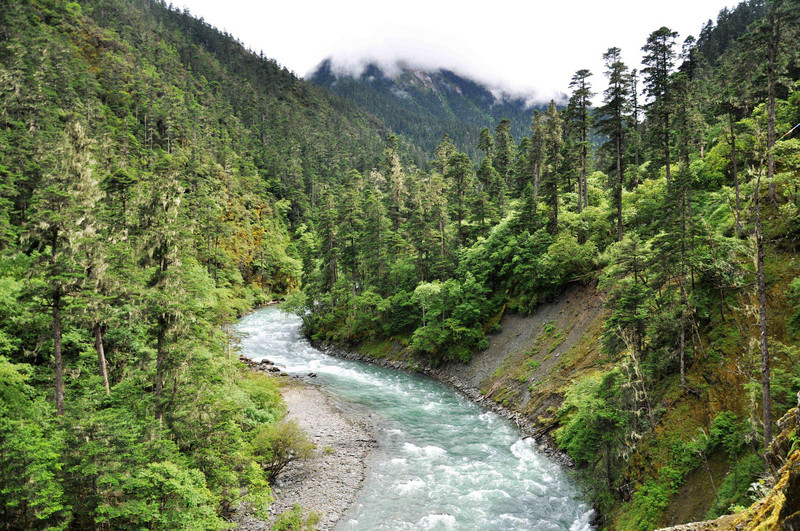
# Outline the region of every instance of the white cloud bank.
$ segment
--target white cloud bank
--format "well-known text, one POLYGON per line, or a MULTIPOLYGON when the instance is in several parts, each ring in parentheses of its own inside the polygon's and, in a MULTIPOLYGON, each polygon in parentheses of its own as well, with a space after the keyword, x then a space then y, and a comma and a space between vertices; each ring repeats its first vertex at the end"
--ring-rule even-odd
POLYGON ((689 34, 697 36, 705 20, 714 19, 721 8, 739 3, 729 0, 674 0, 667 2, 648 0, 574 0, 570 1, 514 0, 411 0, 388 2, 369 0, 313 1, 201 0, 183 0, 183 4, 196 16, 202 16, 208 22, 231 33, 251 48, 275 59, 300 75, 308 73, 326 57, 333 57, 336 68, 358 70, 365 62, 374 61, 388 68, 402 60, 411 66, 429 69, 446 68, 511 94, 535 95, 536 99, 545 100, 566 92, 572 73, 586 67, 594 73, 593 84, 598 94, 604 87, 602 53, 612 46, 621 47, 625 61, 632 67, 640 67, 641 48, 650 33, 663 25, 680 32, 680 41, 689 34))

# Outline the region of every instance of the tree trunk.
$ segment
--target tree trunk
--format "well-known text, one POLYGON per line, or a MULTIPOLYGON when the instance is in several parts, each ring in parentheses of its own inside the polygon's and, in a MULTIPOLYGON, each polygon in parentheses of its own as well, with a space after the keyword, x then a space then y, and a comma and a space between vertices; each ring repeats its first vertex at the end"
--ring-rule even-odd
POLYGON ((728 114, 729 119, 730 137, 732 171, 735 191, 735 211, 736 233, 740 238, 742 229, 741 224, 740 190, 739 186, 738 169, 738 164, 736 148, 733 115, 731 111, 728 114))
POLYGON ((680 279, 681 299, 681 315, 680 322, 681 326, 680 339, 680 365, 681 387, 684 391, 686 387, 685 361, 686 349, 686 315, 688 307, 688 297, 686 291, 686 226, 688 195, 687 191, 688 187, 687 183, 688 177, 688 161, 686 161, 686 167, 680 174, 684 176, 680 181, 680 188, 679 192, 681 204, 681 275, 680 279))
POLYGON ((756 183, 755 192, 755 231, 757 251, 757 287, 759 307, 760 348, 761 352, 761 378, 763 408, 764 442, 765 448, 768 449, 772 438, 770 380, 770 363, 768 347, 766 305, 766 294, 764 264, 763 236, 761 222, 760 197, 760 190, 761 172, 759 172, 756 183))
POLYGON ((59 416, 64 414, 64 391, 63 378, 62 345, 61 300, 61 288, 56 287, 53 296, 53 326, 54 348, 54 363, 55 391, 56 411, 59 416))
POLYGON ((682 304, 680 320, 680 373, 681 387, 685 392, 686 388, 685 354, 686 348, 686 328, 685 324, 686 318, 686 308, 688 304, 685 289, 685 280, 682 274, 681 283, 681 304, 682 304))
POLYGON ((622 132, 620 128, 618 128, 616 136, 616 169, 617 177, 616 196, 618 225, 617 229, 618 235, 618 241, 622 242, 623 236, 622 202, 622 188, 623 184, 622 177, 622 153, 621 138, 622 132))
POLYGON ((587 169, 587 160, 588 156, 587 151, 587 134, 586 111, 585 106, 582 110, 581 145, 581 172, 578 181, 578 213, 582 212, 584 203, 583 201, 585 193, 585 189, 587 169))
MULTIPOLYGON (((59 416, 64 414, 64 397, 63 374, 62 349, 62 326, 61 319, 62 297, 61 285, 56 284, 53 291, 53 304, 52 308, 53 324, 54 352, 54 377, 56 409, 56 414, 59 416)), ((54 266, 57 261, 59 230, 54 228, 51 241, 51 262, 54 266)))
POLYGON ((444 229, 444 225, 442 216, 440 214, 439 219, 439 224, 440 240, 440 256, 443 258, 445 255, 445 246, 444 229))
POLYGON ((770 17, 770 37, 767 47, 767 72, 768 94, 768 120, 767 143, 767 161, 768 171, 767 175, 768 185, 768 197, 773 204, 777 203, 777 197, 776 186, 774 180, 774 170, 775 164, 773 150, 776 141, 775 136, 776 119, 775 114, 775 102, 776 66, 781 29, 779 20, 774 15, 770 17))
POLYGON ((588 186, 588 176, 585 172, 583 178, 584 184, 583 182, 584 202, 584 208, 588 208, 589 207, 588 186))
POLYGON ((154 391, 156 403, 156 409, 155 416, 156 420, 161 421, 163 417, 163 411, 161 402, 163 390, 164 372, 164 356, 166 333, 166 320, 163 316, 159 316, 158 321, 157 345, 156 373, 154 391))
POLYGON ((670 157, 669 134, 669 114, 665 112, 664 117, 664 152, 665 156, 666 176, 666 180, 668 191, 670 186, 671 178, 671 161, 670 157))
POLYGON ((110 395, 110 389, 107 371, 106 359, 105 358, 102 334, 102 325, 98 323, 94 325, 95 347, 98 358, 98 365, 100 374, 103 380, 106 395, 110 395))

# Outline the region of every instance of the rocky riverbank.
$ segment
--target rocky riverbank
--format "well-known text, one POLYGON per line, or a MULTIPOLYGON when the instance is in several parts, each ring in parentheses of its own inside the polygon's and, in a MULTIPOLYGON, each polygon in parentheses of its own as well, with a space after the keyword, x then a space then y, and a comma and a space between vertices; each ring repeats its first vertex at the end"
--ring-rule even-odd
POLYGON ((298 504, 307 513, 317 513, 319 520, 316 528, 323 530, 333 529, 338 521, 356 497, 364 480, 366 457, 376 443, 373 436, 374 428, 369 416, 344 409, 321 388, 312 383, 313 377, 299 378, 287 376, 270 362, 254 362, 243 358, 252 371, 272 373, 286 378, 281 393, 287 407, 287 419, 295 421, 308 435, 315 445, 315 450, 309 459, 293 462, 282 472, 273 488, 275 501, 269 509, 272 517, 270 522, 246 518, 240 525, 240 529, 251 531, 268 529, 278 516, 298 504))

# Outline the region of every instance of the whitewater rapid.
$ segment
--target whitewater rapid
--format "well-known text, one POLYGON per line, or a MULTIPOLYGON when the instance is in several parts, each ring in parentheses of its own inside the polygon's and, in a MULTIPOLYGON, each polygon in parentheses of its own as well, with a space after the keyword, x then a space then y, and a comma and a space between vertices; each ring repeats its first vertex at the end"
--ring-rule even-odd
POLYGON ((313 347, 301 333, 301 319, 273 307, 254 312, 238 322, 237 329, 242 335, 241 348, 244 355, 254 360, 269 359, 289 374, 303 375, 313 372, 328 393, 379 419, 378 444, 369 457, 365 483, 352 506, 340 520, 337 530, 589 530, 592 512, 576 487, 557 464, 538 452, 532 440, 522 438, 508 421, 479 407, 443 384, 422 376, 329 356, 313 347))

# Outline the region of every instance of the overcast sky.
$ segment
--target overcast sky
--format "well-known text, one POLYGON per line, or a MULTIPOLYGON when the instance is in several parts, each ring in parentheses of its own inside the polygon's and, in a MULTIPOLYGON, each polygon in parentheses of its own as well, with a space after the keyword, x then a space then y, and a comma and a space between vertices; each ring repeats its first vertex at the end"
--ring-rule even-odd
POLYGON ((594 73, 593 86, 598 93, 604 88, 602 54, 611 46, 621 47, 624 61, 631 67, 640 67, 641 49, 651 31, 665 25, 679 32, 679 45, 687 35, 697 36, 703 24, 710 19, 715 20, 720 9, 737 5, 737 1, 723 0, 572 0, 566 1, 514 0, 412 0, 385 2, 378 0, 298 1, 218 0, 173 0, 175 5, 188 8, 192 14, 232 34, 255 51, 260 51, 301 76, 307 75, 323 58, 331 56, 341 68, 357 69, 364 59, 374 59, 386 65, 403 58, 413 66, 432 68, 448 68, 509 92, 531 95, 542 101, 567 90, 572 73, 581 68, 588 68, 594 73))

